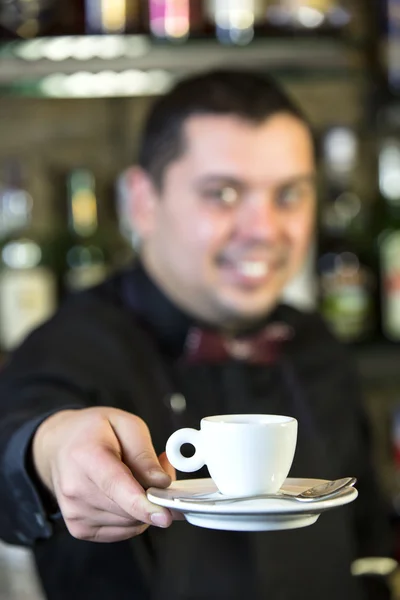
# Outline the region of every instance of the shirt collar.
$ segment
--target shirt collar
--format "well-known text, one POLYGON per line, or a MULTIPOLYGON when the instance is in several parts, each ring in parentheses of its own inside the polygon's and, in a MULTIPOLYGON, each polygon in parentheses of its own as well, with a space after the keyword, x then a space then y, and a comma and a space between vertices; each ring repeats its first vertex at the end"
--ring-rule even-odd
POLYGON ((174 303, 169 298, 160 288, 151 277, 141 262, 137 261, 134 267, 124 274, 122 291, 124 303, 133 310, 141 322, 155 337, 163 350, 176 357, 181 355, 189 329, 195 323, 195 319, 183 311, 174 303))
MULTIPOLYGON (((182 355, 189 330, 193 327, 212 328, 208 325, 200 322, 176 305, 160 288, 152 278, 139 259, 134 266, 123 274, 122 281, 122 294, 124 303, 129 309, 133 310, 141 322, 155 337, 160 347, 172 357, 178 357, 182 355)), ((256 325, 252 327, 250 331, 256 331, 270 323, 285 320, 285 307, 280 305, 272 313, 267 315, 256 325)))

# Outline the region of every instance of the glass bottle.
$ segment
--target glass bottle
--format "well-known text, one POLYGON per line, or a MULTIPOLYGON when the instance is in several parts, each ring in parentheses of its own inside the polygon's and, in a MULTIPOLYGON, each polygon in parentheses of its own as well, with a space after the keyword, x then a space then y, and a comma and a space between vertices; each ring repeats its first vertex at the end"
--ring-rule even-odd
POLYGON ((3 352, 11 351, 34 329, 50 317, 56 309, 57 299, 57 286, 52 260, 52 249, 48 242, 34 233, 31 222, 33 201, 25 186, 22 165, 17 160, 4 164, 2 183, 0 190, 0 229, 2 237, 0 252, 0 345, 3 352))
POLYGON ((246 45, 252 41, 254 37, 256 28, 261 26, 265 23, 266 13, 266 0, 206 0, 206 13, 209 21, 214 25, 216 36, 221 43, 228 44, 246 45))
POLYGON ((383 336, 388 340, 395 342, 400 342, 400 139, 394 135, 383 138, 380 143, 379 152, 379 179, 381 218, 380 230, 377 237, 377 248, 379 260, 381 313, 381 324, 383 336))
POLYGON ((98 226, 98 207, 95 186, 95 179, 93 174, 89 169, 79 168, 71 171, 67 177, 68 228, 69 232, 67 246, 64 252, 63 287, 68 292, 81 290, 95 285, 104 280, 109 271, 109 259, 106 241, 98 226))
POLYGON ((385 73, 385 78, 390 90, 397 94, 400 87, 400 0, 383 0, 379 5, 380 11, 378 15, 378 21, 381 26, 380 31, 382 34, 382 46, 383 69, 385 73))
POLYGON ((358 161, 358 141, 356 133, 348 127, 334 127, 326 133, 324 140, 325 201, 322 210, 322 222, 320 244, 317 266, 319 286, 320 310, 327 323, 337 338, 346 343, 357 343, 369 341, 376 332, 376 279, 373 268, 373 261, 369 233, 367 211, 353 181, 354 170, 358 161))
POLYGON ((157 39, 179 42, 185 41, 192 36, 197 36, 203 32, 204 21, 203 16, 203 0, 149 0, 148 5, 148 16, 149 30, 152 36, 157 39))
POLYGON ((58 17, 58 9, 56 0, 8 0, 4 2, 0 2, 0 23, 2 27, 12 35, 23 39, 27 39, 51 34, 58 17))
POLYGON ((328 28, 339 30, 349 25, 352 19, 352 12, 348 1, 342 0, 271 0, 267 9, 267 18, 270 25, 279 28, 286 28, 300 30, 307 32, 317 32, 328 28))
POLYGON ((86 32, 89 34, 116 34, 135 33, 140 30, 141 22, 141 0, 85 0, 85 12, 86 32))

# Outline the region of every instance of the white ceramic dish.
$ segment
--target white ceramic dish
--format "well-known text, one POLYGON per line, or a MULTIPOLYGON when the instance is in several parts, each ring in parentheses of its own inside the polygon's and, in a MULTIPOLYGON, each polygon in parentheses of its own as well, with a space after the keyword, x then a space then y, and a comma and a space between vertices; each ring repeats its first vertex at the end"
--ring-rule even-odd
MULTIPOLYGON (((253 499, 217 505, 208 505, 180 500, 180 497, 191 497, 196 495, 216 492, 217 488, 211 478, 174 481, 168 489, 148 488, 147 495, 150 501, 161 506, 181 512, 189 523, 202 527, 217 529, 241 531, 260 531, 292 529, 308 526, 316 522, 319 517, 323 512, 340 507, 355 500, 358 495, 356 488, 352 487, 344 490, 337 497, 310 503, 304 503, 276 498, 270 499, 253 499)), ((327 480, 311 479, 287 478, 281 489, 285 492, 292 493, 298 493, 327 480)))

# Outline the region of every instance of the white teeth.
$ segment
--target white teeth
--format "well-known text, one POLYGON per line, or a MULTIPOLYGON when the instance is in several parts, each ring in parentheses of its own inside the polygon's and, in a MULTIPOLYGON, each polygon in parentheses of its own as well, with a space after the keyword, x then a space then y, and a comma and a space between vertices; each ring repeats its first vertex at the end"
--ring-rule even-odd
POLYGON ((244 261, 238 264, 238 271, 247 277, 253 277, 255 278, 265 276, 268 272, 268 267, 265 262, 255 261, 244 261))

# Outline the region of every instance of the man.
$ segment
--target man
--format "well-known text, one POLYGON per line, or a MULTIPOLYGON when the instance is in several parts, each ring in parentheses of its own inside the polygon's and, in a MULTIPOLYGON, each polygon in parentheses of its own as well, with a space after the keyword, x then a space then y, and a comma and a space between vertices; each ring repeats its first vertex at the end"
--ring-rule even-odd
POLYGON ((1 410, 0 449, 1 453, 0 532, 5 541, 32 546, 48 599, 239 600, 246 598, 356 600, 366 598, 359 582, 349 571, 356 556, 387 555, 387 527, 370 462, 368 435, 356 380, 344 350, 334 341, 316 315, 307 315, 278 303, 284 287, 301 267, 309 246, 316 210, 314 149, 310 129, 300 112, 272 81, 251 72, 218 71, 185 80, 156 102, 147 121, 139 155, 139 165, 130 174, 133 219, 141 244, 139 264, 93 289, 70 297, 54 318, 31 335, 14 354, 0 377, 1 410), (163 453, 168 436, 180 426, 196 427, 205 415, 243 412, 289 414, 299 420, 299 438, 291 476, 326 478, 357 476, 360 496, 354 504, 324 514, 314 526, 291 531, 254 533, 213 531, 174 521, 171 512, 147 501, 145 489, 150 486, 166 487, 175 475, 163 453), (213 361, 203 344, 195 354, 190 340, 201 332, 204 340, 215 334, 233 348, 233 354, 213 361), (265 344, 246 359, 234 353, 234 341, 258 332, 265 344))

